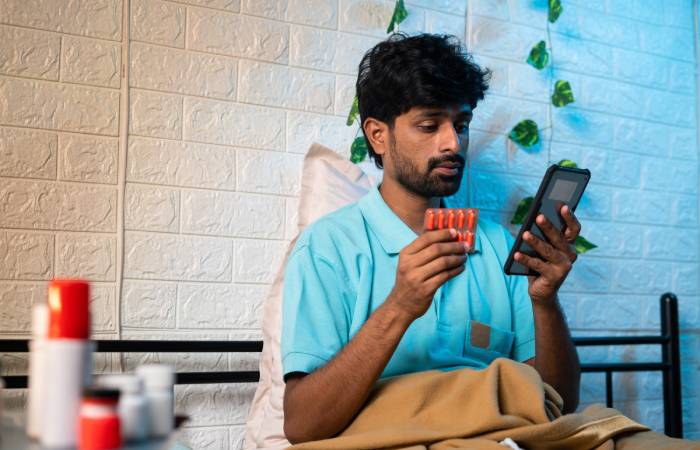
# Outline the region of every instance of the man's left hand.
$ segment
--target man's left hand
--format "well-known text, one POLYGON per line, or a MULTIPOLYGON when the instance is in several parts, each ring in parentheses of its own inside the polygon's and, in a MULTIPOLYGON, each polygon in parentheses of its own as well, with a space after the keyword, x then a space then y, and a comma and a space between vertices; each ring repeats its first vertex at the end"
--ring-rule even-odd
POLYGON ((581 225, 566 204, 561 209, 561 213, 566 225, 564 232, 557 230, 545 216, 541 214, 536 218, 536 223, 549 241, 548 243, 528 231, 523 234, 523 238, 538 254, 540 258, 529 256, 521 252, 516 252, 515 260, 527 267, 538 272, 540 276, 528 276, 529 284, 529 294, 533 302, 537 302, 544 306, 551 305, 555 298, 558 290, 566 278, 577 258, 577 254, 573 245, 581 230, 581 225))

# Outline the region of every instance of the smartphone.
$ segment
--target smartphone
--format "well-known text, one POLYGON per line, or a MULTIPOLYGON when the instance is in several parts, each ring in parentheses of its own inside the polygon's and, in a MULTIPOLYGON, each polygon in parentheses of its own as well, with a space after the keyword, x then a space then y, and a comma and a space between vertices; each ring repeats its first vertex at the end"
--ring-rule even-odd
POLYGON ((504 266, 505 273, 509 275, 539 275, 539 273, 515 261, 514 256, 518 251, 530 256, 539 257, 536 251, 523 240, 524 231, 529 231, 534 235, 547 242, 550 242, 534 221, 537 216, 542 213, 556 228, 563 232, 566 224, 560 213, 562 206, 567 204, 571 211, 575 211, 590 178, 590 171, 586 169, 563 167, 555 164, 549 167, 544 176, 528 213, 519 231, 515 242, 504 266))

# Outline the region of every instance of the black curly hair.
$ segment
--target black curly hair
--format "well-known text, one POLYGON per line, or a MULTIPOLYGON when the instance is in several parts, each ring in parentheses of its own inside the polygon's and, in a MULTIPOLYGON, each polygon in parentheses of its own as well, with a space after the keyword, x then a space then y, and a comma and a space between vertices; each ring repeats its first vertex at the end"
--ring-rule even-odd
MULTIPOLYGON (((372 48, 364 55, 359 65, 356 87, 361 124, 369 117, 382 121, 392 128, 396 117, 415 107, 443 107, 467 103, 474 109, 478 101, 483 99, 490 79, 490 71, 477 65, 456 36, 446 35, 424 34, 411 36, 401 33, 395 33, 372 48)), ((369 153, 378 168, 382 168, 382 157, 375 153, 363 129, 369 153)))

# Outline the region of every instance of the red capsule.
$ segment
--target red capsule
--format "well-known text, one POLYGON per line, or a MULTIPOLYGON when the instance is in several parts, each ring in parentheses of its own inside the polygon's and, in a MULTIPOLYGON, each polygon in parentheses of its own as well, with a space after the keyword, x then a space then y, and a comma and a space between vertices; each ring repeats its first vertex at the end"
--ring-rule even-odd
POLYGON ((464 241, 469 247, 471 252, 472 249, 473 251, 474 241, 474 233, 467 231, 464 235, 464 241))
POLYGON ((434 220, 435 222, 435 215, 433 211, 432 210, 428 210, 426 211, 425 220, 425 226, 426 230, 433 230, 435 227, 434 220))
POLYGON ((464 228, 465 220, 465 215, 464 211, 460 209, 457 214, 457 227, 461 229, 464 228))
POLYGON ((454 210, 450 210, 447 215, 447 227, 450 228, 454 228, 455 224, 455 215, 454 210))
POLYGON ((443 229, 444 227, 444 210, 442 209, 438 209, 437 216, 437 228, 439 229, 443 229))
POLYGON ((473 231, 475 226, 476 215, 474 210, 470 209, 469 209, 467 213, 467 226, 469 230, 473 231))

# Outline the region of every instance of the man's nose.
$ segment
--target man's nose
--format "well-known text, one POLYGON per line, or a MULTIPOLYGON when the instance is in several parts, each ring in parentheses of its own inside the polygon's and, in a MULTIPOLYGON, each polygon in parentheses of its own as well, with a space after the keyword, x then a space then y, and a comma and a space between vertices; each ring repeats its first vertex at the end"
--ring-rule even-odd
POLYGON ((446 151, 451 151, 455 153, 460 152, 462 144, 464 137, 459 134, 455 128, 451 123, 449 126, 442 127, 443 131, 442 133, 441 150, 446 151))

